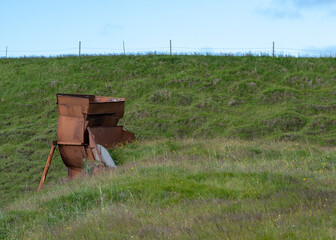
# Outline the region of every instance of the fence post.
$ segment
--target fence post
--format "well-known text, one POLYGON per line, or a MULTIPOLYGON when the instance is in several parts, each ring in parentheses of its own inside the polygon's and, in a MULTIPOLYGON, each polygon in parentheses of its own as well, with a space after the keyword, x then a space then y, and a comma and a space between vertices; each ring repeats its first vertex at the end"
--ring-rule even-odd
POLYGON ((79 41, 79 57, 81 54, 81 41, 79 41))
POLYGON ((123 49, 124 55, 126 55, 125 46, 125 42, 123 40, 123 49))
POLYGON ((6 57, 7 59, 8 47, 8 46, 6 46, 6 57))
POLYGON ((275 55, 275 42, 273 40, 273 59, 275 55))
POLYGON ((172 55, 172 40, 170 40, 170 55, 172 55))

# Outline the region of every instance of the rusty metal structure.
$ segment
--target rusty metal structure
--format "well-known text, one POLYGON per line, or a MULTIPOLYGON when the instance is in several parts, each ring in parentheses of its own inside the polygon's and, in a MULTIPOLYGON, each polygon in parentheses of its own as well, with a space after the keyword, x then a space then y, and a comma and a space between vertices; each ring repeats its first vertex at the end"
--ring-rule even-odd
POLYGON ((61 157, 68 170, 68 176, 70 179, 80 175, 83 171, 83 164, 86 159, 93 161, 98 158, 100 161, 100 167, 104 167, 105 165, 97 148, 97 144, 109 149, 121 143, 130 142, 134 140, 134 133, 124 130, 123 126, 118 126, 119 119, 124 116, 125 99, 121 98, 107 97, 91 95, 67 94, 59 94, 57 96, 58 111, 59 115, 58 122, 57 141, 53 141, 52 146, 42 177, 38 190, 42 189, 56 146, 58 145, 61 157))

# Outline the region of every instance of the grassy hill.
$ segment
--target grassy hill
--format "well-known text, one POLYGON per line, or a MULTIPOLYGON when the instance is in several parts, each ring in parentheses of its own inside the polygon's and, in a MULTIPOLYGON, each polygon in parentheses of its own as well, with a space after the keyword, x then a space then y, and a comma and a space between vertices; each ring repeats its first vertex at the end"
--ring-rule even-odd
POLYGON ((311 59, 257 57, 203 56, 149 56, 99 56, 42 58, 0 59, 0 208, 0 238, 60 238, 109 239, 110 234, 119 239, 142 238, 187 238, 270 239, 277 238, 328 239, 335 235, 336 219, 335 199, 336 119, 336 60, 331 58, 311 59), (35 194, 52 141, 56 139, 57 119, 56 92, 93 94, 126 98, 126 112, 122 122, 128 130, 135 132, 140 141, 112 151, 113 157, 122 165, 115 171, 69 183, 65 183, 66 170, 57 151, 48 176, 46 188, 43 193, 35 194))

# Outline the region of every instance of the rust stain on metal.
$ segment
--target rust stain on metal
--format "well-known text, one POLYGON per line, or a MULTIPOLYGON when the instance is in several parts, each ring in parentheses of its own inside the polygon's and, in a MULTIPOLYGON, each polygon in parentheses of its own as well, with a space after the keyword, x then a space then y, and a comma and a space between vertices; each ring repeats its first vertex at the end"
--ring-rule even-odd
MULTIPOLYGON (((101 167, 105 166, 97 149, 97 143, 107 148, 112 148, 121 143, 130 142, 134 140, 134 133, 124 130, 122 126, 117 126, 119 119, 124 116, 125 98, 119 98, 90 95, 68 94, 58 94, 57 96, 58 111, 59 115, 58 121, 57 142, 62 159, 64 163, 68 168, 68 174, 69 178, 75 177, 83 172, 83 164, 85 159, 89 159, 94 160, 93 151, 97 152, 101 163, 101 167)), ((49 167, 53 153, 56 147, 53 142, 52 152, 49 156, 41 182, 38 190, 41 189, 49 167)))

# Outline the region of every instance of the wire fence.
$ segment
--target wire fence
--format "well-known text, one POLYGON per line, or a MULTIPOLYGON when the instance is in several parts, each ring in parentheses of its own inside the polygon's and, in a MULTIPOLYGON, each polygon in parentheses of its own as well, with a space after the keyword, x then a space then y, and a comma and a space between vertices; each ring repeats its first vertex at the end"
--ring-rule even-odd
POLYGON ((124 42, 122 48, 99 48, 81 47, 81 42, 79 42, 79 47, 75 48, 59 49, 33 50, 19 50, 11 49, 8 47, 0 51, 0 57, 3 58, 36 57, 52 57, 63 56, 86 55, 144 55, 148 54, 169 55, 225 55, 242 56, 247 55, 285 57, 313 57, 317 58, 322 57, 336 57, 336 49, 304 49, 282 48, 275 48, 273 42, 273 48, 196 48, 190 47, 172 46, 170 41, 170 46, 166 47, 144 48, 126 48, 124 42))

